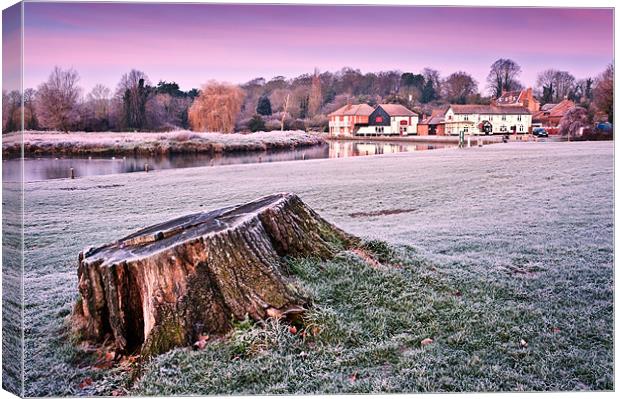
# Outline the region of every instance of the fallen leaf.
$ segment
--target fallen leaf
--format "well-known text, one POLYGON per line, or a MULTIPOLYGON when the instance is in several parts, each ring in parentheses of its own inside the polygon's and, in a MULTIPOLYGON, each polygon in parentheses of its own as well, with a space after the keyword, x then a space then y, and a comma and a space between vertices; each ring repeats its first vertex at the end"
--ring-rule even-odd
POLYGON ((356 381, 357 377, 357 372, 355 372, 349 376, 349 381, 352 383, 356 381))
POLYGON ((269 307, 266 312, 268 317, 276 319, 280 319, 281 318, 283 314, 282 311, 272 307, 269 307))
POLYGON ((289 332, 292 334, 296 334, 297 332, 297 328, 294 326, 290 326, 289 328, 289 332))
POLYGON ((559 333, 560 331, 560 329, 556 327, 553 327, 552 332, 555 333, 559 333))
POLYGON ((462 293, 461 292, 457 290, 458 291, 454 292, 454 295, 458 297, 461 297, 462 295, 462 293))
POLYGON ((112 396, 124 396, 125 394, 122 390, 118 389, 112 391, 112 396))
POLYGON ((208 341, 210 338, 210 336, 208 335, 200 335, 198 339, 200 341, 208 341))
POLYGON ((308 354, 304 351, 303 351, 298 355, 301 357, 306 357, 307 355, 308 354))
POLYGON ((317 326, 315 326, 311 328, 312 335, 317 336, 318 336, 320 332, 320 328, 317 326))
POLYGON ((200 341, 196 341, 193 346, 197 349, 200 350, 204 349, 206 346, 206 340, 198 340, 200 341))
POLYGON ((421 346, 424 346, 422 347, 429 345, 433 343, 433 339, 429 338, 426 338, 421 341, 421 346))
POLYGON ((117 354, 113 351, 112 351, 105 353, 105 360, 107 361, 111 361, 115 359, 116 355, 117 354))
POLYGON ((526 342, 524 339, 521 339, 520 342, 520 346, 523 348, 527 348, 528 346, 527 340, 526 342))
POLYGON ((89 386, 93 383, 93 381, 91 377, 86 377, 81 383, 80 381, 79 388, 82 389, 83 389, 89 386))

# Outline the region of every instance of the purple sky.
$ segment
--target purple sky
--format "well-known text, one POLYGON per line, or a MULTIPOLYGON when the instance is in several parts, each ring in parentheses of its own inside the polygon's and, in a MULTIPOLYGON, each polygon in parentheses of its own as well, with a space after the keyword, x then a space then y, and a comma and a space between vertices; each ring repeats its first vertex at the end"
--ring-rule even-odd
POLYGON ((143 70, 155 84, 159 80, 176 81, 186 90, 212 79, 241 83, 256 77, 271 78, 278 75, 293 77, 315 69, 335 71, 347 65, 365 71, 396 70, 418 72, 426 66, 437 68, 444 76, 460 69, 470 73, 478 80, 480 89, 485 90, 485 80, 490 64, 498 58, 512 58, 522 66, 521 80, 527 85, 533 84, 537 73, 546 68, 566 69, 578 78, 597 75, 613 59, 613 11, 609 9, 490 8, 448 8, 426 7, 229 5, 185 4, 125 4, 25 3, 25 85, 34 87, 46 79, 54 65, 76 68, 80 74, 82 86, 88 91, 96 82, 115 88, 122 74, 133 68, 143 70))

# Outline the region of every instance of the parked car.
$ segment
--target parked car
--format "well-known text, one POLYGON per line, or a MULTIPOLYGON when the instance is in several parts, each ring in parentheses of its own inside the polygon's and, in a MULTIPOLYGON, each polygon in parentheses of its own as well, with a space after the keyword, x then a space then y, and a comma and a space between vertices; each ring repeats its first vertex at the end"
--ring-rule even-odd
POLYGON ((532 132, 533 135, 537 137, 548 137, 548 132, 543 128, 534 128, 532 132))

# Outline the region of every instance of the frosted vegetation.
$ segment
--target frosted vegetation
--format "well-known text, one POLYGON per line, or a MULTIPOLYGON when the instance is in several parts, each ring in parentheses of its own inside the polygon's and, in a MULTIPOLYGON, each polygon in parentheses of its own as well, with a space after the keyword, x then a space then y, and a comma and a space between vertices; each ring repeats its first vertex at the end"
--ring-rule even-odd
MULTIPOLYGON (((157 154, 206 152, 210 153, 240 151, 249 151, 308 146, 324 143, 324 139, 317 135, 300 131, 286 131, 258 132, 250 134, 240 134, 204 133, 188 131, 179 131, 164 133, 107 132, 95 133, 78 132, 70 133, 34 131, 27 131, 23 134, 24 150, 26 154, 66 154, 70 155, 89 154, 157 154)), ((13 155, 20 154, 20 146, 19 133, 11 133, 3 137, 3 153, 13 155)))
POLYGON ((26 396, 41 395, 275 393, 473 391, 613 389, 613 142, 606 142, 497 144, 482 148, 394 154, 363 158, 347 158, 174 170, 27 183, 25 187, 25 256, 26 396), (332 223, 368 240, 365 253, 343 252, 329 263, 308 259, 289 259, 288 268, 315 301, 305 329, 292 334, 286 325, 271 321, 261 325, 240 321, 230 338, 208 345, 201 351, 179 348, 149 361, 138 378, 119 366, 92 368, 95 358, 73 347, 64 324, 76 297, 77 254, 86 246, 108 242, 144 226, 180 215, 243 202, 271 193, 292 191, 332 223))

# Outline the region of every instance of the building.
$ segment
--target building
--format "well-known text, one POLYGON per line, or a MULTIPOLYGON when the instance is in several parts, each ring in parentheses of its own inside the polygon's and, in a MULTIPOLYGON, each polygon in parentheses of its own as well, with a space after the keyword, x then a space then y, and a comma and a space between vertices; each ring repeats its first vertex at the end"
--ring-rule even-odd
POLYGON ((421 136, 430 135, 445 136, 445 123, 444 116, 440 114, 437 115, 432 115, 424 119, 418 123, 417 130, 417 134, 421 136))
POLYGON ((537 127, 546 127, 553 128, 558 127, 560 121, 567 111, 575 107, 575 102, 565 99, 559 103, 555 104, 550 103, 543 105, 539 111, 533 114, 533 125, 537 127))
POLYGON ((347 136, 354 135, 359 127, 368 125, 370 115, 374 112, 374 108, 366 104, 347 104, 328 115, 329 119, 329 134, 336 136, 347 136))
POLYGON ((456 105, 452 104, 447 110, 444 115, 445 131, 446 135, 457 135, 463 132, 466 134, 504 134, 511 133, 524 134, 530 132, 532 124, 532 116, 529 110, 522 106, 470 105, 456 105))
POLYGON ((538 100, 534 97, 533 93, 532 88, 528 88, 520 91, 507 91, 502 94, 499 98, 495 99, 493 105, 500 106, 518 106, 527 108, 532 114, 540 110, 540 104, 538 100))
POLYGON ((418 114, 399 104, 378 104, 368 118, 368 126, 362 126, 357 130, 356 134, 361 135, 415 135, 417 132, 417 127, 419 119, 418 114))

